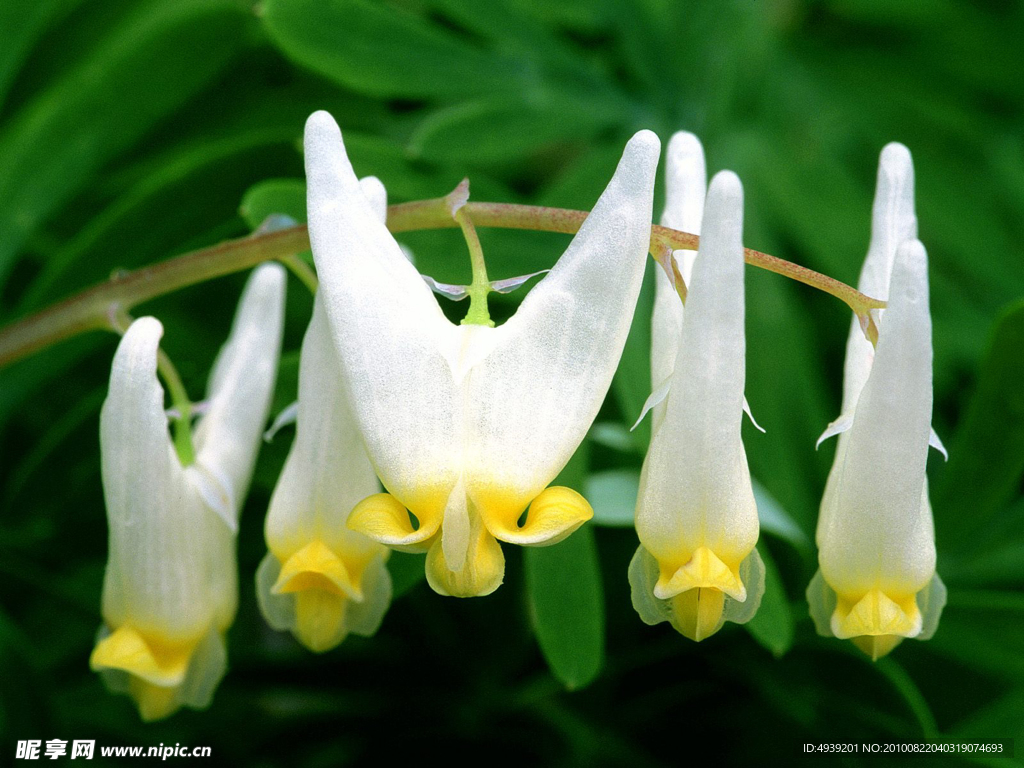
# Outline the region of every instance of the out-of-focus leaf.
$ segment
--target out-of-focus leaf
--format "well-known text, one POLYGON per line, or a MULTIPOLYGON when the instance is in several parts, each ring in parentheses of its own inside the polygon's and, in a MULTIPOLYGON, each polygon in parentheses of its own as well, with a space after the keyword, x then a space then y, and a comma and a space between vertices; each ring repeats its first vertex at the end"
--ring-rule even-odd
POLYGON ((257 229, 270 215, 283 214, 299 222, 306 221, 306 189, 304 181, 296 179, 273 179, 260 182, 249 189, 243 197, 240 208, 240 213, 250 228, 257 229))
POLYGON ((615 469, 591 474, 586 480, 584 494, 593 507, 594 513, 593 521, 595 525, 611 527, 633 527, 640 475, 639 471, 630 469, 615 469))
POLYGON ((978 376, 977 387, 963 423, 950 445, 950 458, 933 495, 937 538, 940 547, 954 549, 970 542, 1013 497, 1019 494, 1021 477, 1024 472, 1024 335, 1024 303, 1006 311, 996 325, 978 376))
POLYGON ((791 648, 794 637, 794 618, 779 571, 767 548, 762 543, 756 547, 765 566, 765 591, 758 611, 750 621, 743 625, 756 641, 777 658, 781 657, 791 648))
POLYGON ((950 589, 947 603, 940 620, 935 636, 928 641, 928 649, 953 658, 965 665, 1001 676, 1010 676, 1019 681, 1024 680, 1024 656, 1020 653, 1024 644, 1024 595, 1019 591, 977 590, 950 589))
POLYGON ((178 3, 146 6, 100 45, 75 70, 24 108, 0 135, 0 199, 6 202, 0 209, 0 281, 6 276, 25 238, 87 182, 104 163, 136 142, 143 134, 209 82, 244 43, 243 26, 248 22, 242 8, 231 2, 187 0, 178 3))
POLYGON ((787 541, 800 551, 806 554, 811 551, 811 543, 807 535, 762 484, 756 480, 752 480, 753 492, 757 506, 760 525, 762 530, 787 541))
POLYGON ((489 97, 444 108, 431 114, 420 124, 410 140, 410 151, 416 156, 439 162, 476 163, 513 163, 527 156, 541 152, 560 140, 585 140, 599 131, 612 117, 591 107, 586 109, 581 102, 557 97, 489 97))
MULTIPOLYGON (((545 659, 555 677, 570 689, 579 689, 590 683, 599 673, 604 658, 604 608, 600 566, 592 525, 586 524, 563 541, 552 546, 523 548, 528 603, 532 626, 545 659)), ((582 492, 589 459, 585 441, 553 484, 572 487, 582 492)))
POLYGON ((395 8, 362 0, 268 0, 262 5, 261 17, 271 37, 285 54, 299 63, 359 92, 382 97, 428 98, 461 97, 506 89, 521 81, 516 63, 476 48, 446 29, 395 8))
POLYGON ((0 30, 3 30, 3 43, 0 47, 0 108, 2 106, 10 85, 16 76, 21 64, 43 29, 57 17, 73 8, 81 0, 37 0, 33 2, 14 2, 0 3, 0 30))

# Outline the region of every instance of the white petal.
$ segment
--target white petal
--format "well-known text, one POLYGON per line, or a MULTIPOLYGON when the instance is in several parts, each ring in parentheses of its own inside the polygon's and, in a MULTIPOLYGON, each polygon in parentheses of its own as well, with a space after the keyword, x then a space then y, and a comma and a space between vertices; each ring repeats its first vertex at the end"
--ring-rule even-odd
POLYGON ((548 275, 531 290, 512 319, 483 337, 491 347, 489 354, 474 366, 467 380, 468 400, 466 415, 468 493, 475 499, 483 486, 495 484, 526 504, 555 477, 579 445, 593 421, 609 387, 623 349, 640 288, 648 252, 654 179, 660 147, 657 137, 644 130, 629 140, 614 176, 575 238, 548 275))
POLYGON ((264 433, 263 437, 264 441, 268 443, 272 442, 277 433, 285 427, 295 423, 298 415, 298 401, 294 401, 284 408, 274 419, 270 427, 264 433))
MULTIPOLYGON (((706 191, 706 168, 703 149, 697 136, 686 132, 678 132, 670 139, 666 153, 666 202, 660 223, 665 226, 700 235, 706 191)), ((655 299, 652 320, 651 382, 662 382, 670 377, 675 361, 684 309, 675 287, 663 270, 656 271, 655 299)), ((685 283, 689 284, 696 251, 680 249, 673 254, 685 283)), ((653 428, 658 427, 663 417, 663 409, 655 409, 653 428)))
POLYGON ((210 623, 214 610, 206 590, 210 554, 203 533, 213 518, 186 480, 170 440, 164 408, 164 392, 157 378, 157 350, 163 330, 159 322, 149 317, 136 320, 124 335, 114 356, 109 391, 99 419, 103 482, 109 528, 109 558, 104 582, 103 615, 110 628, 129 622, 139 631, 184 638, 201 634, 210 623))
POLYGON ((848 431, 852 425, 854 416, 850 415, 841 415, 831 422, 819 437, 815 444, 816 451, 821 443, 835 436, 839 435, 848 431))
POLYGON ((194 433, 197 466, 222 486, 222 498, 231 508, 217 510, 236 528, 240 505, 247 491, 269 411, 278 366, 283 325, 285 272, 279 264, 264 264, 253 271, 244 289, 228 340, 222 348, 214 365, 208 388, 208 409, 199 421, 194 433))
POLYGON ((337 125, 326 112, 316 112, 307 120, 305 136, 309 228, 314 258, 320 278, 320 288, 335 345, 351 391, 353 409, 372 460, 387 489, 408 507, 415 508, 426 502, 416 496, 430 485, 433 508, 443 504, 456 480, 460 450, 458 390, 442 347, 450 346, 457 330, 445 319, 432 293, 368 203, 348 161, 337 125))
POLYGON ((671 560, 706 545, 721 558, 735 560, 736 565, 749 554, 759 536, 757 512, 740 434, 745 373, 744 302, 744 261, 742 245, 742 188, 734 173, 722 172, 713 179, 706 203, 701 248, 695 264, 664 421, 654 436, 644 466, 637 512, 637 531, 645 547, 660 560, 671 560))
POLYGON ((359 186, 371 209, 378 220, 382 223, 386 222, 387 212, 387 194, 386 189, 382 182, 376 177, 372 176, 367 176, 359 180, 359 186))
MULTIPOLYGON (((883 149, 880 158, 872 218, 872 228, 870 246, 861 271, 858 287, 861 292, 874 298, 887 300, 892 272, 897 249, 903 242, 917 237, 917 225, 914 207, 914 173, 910 153, 902 144, 890 143, 883 149)), ((871 367, 874 356, 874 349, 861 328, 858 319, 853 317, 849 331, 845 358, 842 414, 852 414, 871 367)), ((881 325, 885 312, 880 312, 876 321, 881 325)))
POLYGON ((931 429, 929 440, 929 446, 940 452, 944 458, 944 459, 948 461, 948 453, 942 441, 934 429, 931 429))
POLYGON ((303 341, 300 358, 298 415, 295 438, 272 497, 266 523, 267 542, 279 557, 286 558, 315 539, 319 539, 338 554, 355 550, 361 553, 377 546, 360 534, 349 530, 345 524, 351 510, 359 501, 379 491, 379 485, 368 457, 346 394, 322 301, 319 294, 314 302, 313 314, 303 341))
MULTIPOLYGON (((668 397, 672 382, 671 375, 656 387, 648 397, 643 406, 640 414, 633 426, 630 429, 631 432, 637 428, 647 414, 647 413, 656 408, 668 397)), ((663 414, 664 409, 661 409, 663 414)))
POLYGON ((931 579, 935 565, 934 533, 924 484, 932 408, 932 358, 931 323, 928 305, 927 256, 919 241, 911 241, 900 247, 893 275, 890 298, 871 373, 859 399, 835 483, 832 512, 820 534, 822 573, 835 591, 851 593, 876 587, 905 594, 918 592, 931 579))

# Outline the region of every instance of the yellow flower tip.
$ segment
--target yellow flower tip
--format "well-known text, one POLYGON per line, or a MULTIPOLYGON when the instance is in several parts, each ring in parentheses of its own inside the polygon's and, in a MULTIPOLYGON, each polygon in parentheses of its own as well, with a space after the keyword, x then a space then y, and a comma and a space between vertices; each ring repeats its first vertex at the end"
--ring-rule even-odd
POLYGON ((673 625, 681 634, 693 641, 699 642, 713 635, 720 629, 724 622, 723 618, 725 595, 721 590, 713 588, 694 588, 671 597, 671 605, 674 618, 673 625))
POLYGON ((295 605, 296 617, 294 631, 297 638, 305 647, 314 652, 321 653, 337 647, 348 635, 345 627, 348 599, 343 593, 319 589, 310 589, 297 592, 295 605))
POLYGON ((181 706, 177 685, 171 687, 155 685, 140 678, 132 676, 129 683, 129 694, 136 703, 141 719, 145 722, 152 722, 166 718, 175 713, 181 706))
POLYGON ((583 496, 571 488, 559 486, 552 486, 545 489, 533 499, 528 508, 524 524, 520 526, 518 522, 523 507, 508 503, 504 493, 488 492, 475 500, 488 529, 495 538, 505 542, 526 546, 545 546, 555 544, 565 539, 593 516, 593 508, 583 496))
POLYGON ((361 586, 358 582, 359 573, 351 574, 343 561, 325 544, 319 540, 314 540, 290 556, 283 565, 278 579, 271 589, 272 594, 297 593, 315 591, 325 592, 362 602, 363 598, 361 586))
POLYGON ((852 642, 862 651, 866 654, 871 657, 872 661, 876 661, 891 652, 904 638, 898 635, 865 635, 851 638, 852 642))
MULTIPOLYGON (((913 637, 921 633, 922 625, 922 616, 916 602, 916 595, 891 597, 881 590, 876 588, 855 596, 837 594, 837 604, 831 620, 832 633, 838 638, 847 639, 862 636, 874 637, 885 636, 913 637)), ((891 647, 880 654, 886 654, 891 647)))
POLYGON ((732 568, 707 547, 699 547, 694 551, 689 560, 681 565, 659 563, 659 577, 654 589, 655 596, 660 599, 670 599, 684 592, 702 588, 712 589, 728 595, 741 602, 746 601, 746 589, 739 575, 739 564, 732 568))
POLYGON ((156 687, 169 688, 180 685, 186 676, 190 659, 199 640, 173 641, 143 635, 131 626, 124 625, 99 641, 91 654, 90 667, 94 672, 108 669, 124 671, 156 687))
POLYGON ((425 568, 428 583, 434 591, 441 595, 459 597, 470 597, 485 596, 495 591, 503 581, 505 562, 501 548, 497 541, 487 530, 481 527, 474 531, 464 562, 459 570, 452 570, 445 559, 441 537, 437 538, 428 551, 425 568))
MULTIPOLYGON (((379 493, 370 496, 358 503, 350 513, 346 523, 349 528, 387 546, 413 551, 425 551, 425 542, 437 532, 441 523, 441 514, 431 515, 424 519, 419 519, 419 528, 414 528, 409 513, 404 505, 389 493, 379 493)), ((445 508, 442 502, 440 509, 445 508)))

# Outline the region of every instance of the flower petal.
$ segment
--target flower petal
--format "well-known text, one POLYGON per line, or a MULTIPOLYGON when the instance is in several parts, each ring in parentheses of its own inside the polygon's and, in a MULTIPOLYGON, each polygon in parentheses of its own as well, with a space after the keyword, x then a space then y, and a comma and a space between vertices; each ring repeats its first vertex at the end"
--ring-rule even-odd
MULTIPOLYGON (((519 514, 514 510, 501 516, 491 514, 485 521, 492 535, 501 541, 526 546, 546 546, 560 542, 593 517, 593 508, 583 496, 571 488, 559 486, 550 486, 540 493, 529 506, 524 524, 520 527, 518 523, 519 514)), ((499 505, 489 506, 485 500, 484 505, 491 510, 498 509, 499 505)))
POLYGON ((195 639, 206 631, 214 610, 208 588, 212 555, 205 532, 215 523, 225 530, 203 503, 195 489, 187 481, 169 437, 163 390, 156 376, 158 344, 164 330, 155 318, 142 318, 134 322, 123 337, 114 356, 109 391, 100 416, 102 474, 109 529, 109 558, 104 582, 103 615, 108 626, 114 629, 130 624, 140 633, 164 638, 169 643, 195 639))
POLYGON ((823 576, 842 599, 854 600, 877 588, 894 600, 914 595, 931 580, 935 567, 934 533, 925 481, 932 406, 932 357, 931 322, 928 305, 927 256, 919 241, 909 241, 900 247, 892 281, 890 299, 870 376, 859 398, 852 427, 846 435, 846 449, 837 459, 837 478, 830 503, 834 505, 820 534, 820 560, 823 576))
POLYGON ((489 512, 480 499, 499 486, 508 495, 507 506, 522 509, 558 474, 583 439, 604 399, 623 349, 642 280, 649 245, 652 196, 660 142, 651 132, 640 132, 630 140, 612 180, 564 254, 549 273, 530 291, 511 320, 479 338, 488 345, 486 357, 478 354, 467 379, 466 444, 467 491, 490 525, 489 512))
POLYGON ((704 546, 733 573, 750 553, 758 538, 758 517, 740 433, 745 373, 744 307, 742 229, 742 188, 734 173, 722 172, 713 179, 707 198, 699 256, 695 263, 664 420, 652 440, 643 471, 637 509, 637 531, 644 546, 659 562, 663 573, 676 573, 704 546))
POLYGON ((230 505, 228 523, 236 528, 240 504, 247 491, 267 418, 277 372, 283 327, 285 272, 279 264, 264 264, 253 271, 242 294, 229 337, 215 361, 208 388, 208 409, 195 428, 196 465, 222 485, 224 504, 230 505))
POLYGON ((386 488, 418 516, 439 518, 457 478, 461 453, 459 395, 444 348, 451 345, 457 331, 443 315, 430 290, 371 207, 348 161, 337 125, 327 112, 316 112, 307 120, 305 138, 309 227, 312 249, 320 280, 320 290, 345 377, 350 387, 353 409, 369 455, 386 488))
POLYGON ((346 523, 350 511, 363 499, 379 491, 380 487, 367 455, 345 390, 322 299, 318 294, 314 302, 313 314, 302 344, 300 356, 298 413, 295 438, 272 497, 266 521, 266 535, 269 548, 283 562, 314 540, 322 542, 335 553, 363 559, 370 557, 378 546, 365 537, 348 529, 346 523))

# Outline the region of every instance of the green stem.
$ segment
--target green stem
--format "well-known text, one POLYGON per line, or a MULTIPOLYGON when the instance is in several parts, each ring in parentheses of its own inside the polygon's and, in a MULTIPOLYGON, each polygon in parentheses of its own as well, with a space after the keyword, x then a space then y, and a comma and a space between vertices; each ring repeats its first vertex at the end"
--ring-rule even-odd
POLYGON ((296 254, 280 257, 279 261, 291 271, 307 288, 314 297, 318 289, 318 278, 315 271, 304 261, 296 254))
POLYGON ((171 397, 171 402, 179 414, 174 421, 174 444, 182 465, 187 467, 195 461, 194 449, 191 433, 192 404, 183 383, 177 370, 163 349, 158 349, 158 371, 166 384, 171 397))
POLYGON ((480 240, 474 225, 464 207, 460 207, 454 214, 455 221, 459 224, 466 240, 470 255, 472 270, 472 280, 469 290, 470 306, 467 314, 461 323, 494 327, 494 323, 491 319, 488 310, 487 297, 491 290, 480 240))
MULTIPOLYGON (((141 303, 176 290, 248 268, 269 260, 281 260, 310 249, 307 227, 302 225, 263 234, 244 237, 192 252, 130 272, 118 273, 112 278, 29 317, 17 321, 0 330, 0 368, 85 331, 109 328, 111 313, 130 310, 141 303)), ((544 207, 507 204, 471 202, 463 206, 475 225, 575 234, 586 218, 587 212, 544 207)), ((746 262, 810 285, 841 299, 863 320, 868 336, 878 338, 869 310, 886 306, 884 302, 866 296, 839 281, 792 263, 745 248, 746 262)), ((387 226, 394 233, 417 230, 458 227, 446 197, 389 206, 387 226)), ((698 236, 658 226, 652 227, 652 253, 667 243, 674 249, 697 249, 698 236)))

